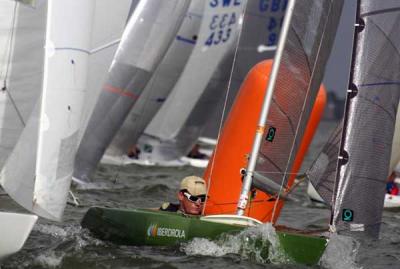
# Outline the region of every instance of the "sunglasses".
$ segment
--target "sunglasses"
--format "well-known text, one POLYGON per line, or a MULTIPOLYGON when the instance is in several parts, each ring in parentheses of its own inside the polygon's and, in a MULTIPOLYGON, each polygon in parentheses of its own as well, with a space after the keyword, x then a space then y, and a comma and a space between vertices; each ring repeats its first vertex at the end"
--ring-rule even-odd
POLYGON ((187 199, 192 202, 197 202, 200 198, 200 202, 203 203, 204 203, 206 199, 206 195, 200 195, 196 196, 189 194, 191 193, 186 192, 182 192, 187 199))

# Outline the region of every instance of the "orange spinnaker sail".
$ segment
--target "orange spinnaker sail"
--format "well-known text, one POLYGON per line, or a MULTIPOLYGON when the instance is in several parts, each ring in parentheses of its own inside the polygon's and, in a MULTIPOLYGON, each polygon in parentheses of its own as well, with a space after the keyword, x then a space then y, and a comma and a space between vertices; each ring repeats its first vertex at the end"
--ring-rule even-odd
MULTIPOLYGON (((207 168, 204 176, 209 186, 208 198, 205 207, 205 215, 222 214, 235 214, 237 209, 237 203, 240 193, 242 185, 242 177, 240 173, 240 168, 246 168, 248 155, 250 154, 256 130, 269 76, 272 66, 272 60, 267 60, 258 64, 250 71, 242 85, 233 105, 229 115, 225 123, 216 148, 207 168)), ((289 188, 293 183, 296 175, 299 170, 306 152, 322 116, 326 101, 326 92, 322 84, 317 97, 305 132, 295 159, 288 183, 289 188)), ((276 221, 283 205, 283 200, 278 201, 274 214, 272 214, 275 200, 269 201, 271 197, 263 192, 257 191, 255 197, 252 198, 246 210, 245 215, 259 220, 263 222, 276 221)))

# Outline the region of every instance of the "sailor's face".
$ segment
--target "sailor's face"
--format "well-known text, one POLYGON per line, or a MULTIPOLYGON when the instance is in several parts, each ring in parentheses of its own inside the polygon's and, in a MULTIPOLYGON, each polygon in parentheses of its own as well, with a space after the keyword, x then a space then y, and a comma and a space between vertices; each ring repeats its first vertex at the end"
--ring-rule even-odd
POLYGON ((195 202, 190 200, 181 192, 178 193, 178 198, 180 202, 181 208, 182 211, 187 214, 195 215, 199 215, 201 214, 203 210, 204 202, 201 202, 201 199, 197 199, 195 202))

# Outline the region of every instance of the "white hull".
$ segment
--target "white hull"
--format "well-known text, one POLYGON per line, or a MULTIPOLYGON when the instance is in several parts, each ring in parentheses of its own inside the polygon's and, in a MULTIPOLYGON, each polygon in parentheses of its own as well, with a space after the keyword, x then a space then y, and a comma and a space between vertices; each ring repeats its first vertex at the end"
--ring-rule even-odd
MULTIPOLYGON (((393 195, 387 194, 385 195, 384 208, 390 209, 389 208, 393 209, 396 208, 400 208, 400 195, 393 195)), ((307 193, 312 201, 320 203, 324 203, 323 199, 319 196, 314 187, 310 183, 308 184, 307 193)))
MULTIPOLYGON (((206 168, 208 164, 209 160, 207 159, 197 159, 186 157, 181 157, 180 159, 188 163, 188 165, 195 167, 202 168, 206 168)), ((200 151, 201 153, 206 154, 201 149, 200 151)))
POLYGON ((29 235, 38 217, 35 215, 24 214, 4 212, 0 212, 0 260, 1 260, 8 256, 17 252, 21 249, 29 235))
POLYGON ((400 208, 400 196, 398 195, 393 195, 387 194, 385 195, 384 208, 400 208))
POLYGON ((201 168, 207 168, 208 160, 195 159, 186 157, 182 157, 179 159, 167 161, 157 161, 150 159, 132 159, 125 155, 121 156, 104 155, 101 161, 102 164, 119 165, 126 165, 135 164, 145 166, 151 166, 172 167, 176 167, 187 166, 185 165, 201 168))
POLYGON ((199 137, 198 141, 200 145, 202 144, 210 146, 216 146, 217 144, 217 140, 212 138, 206 137, 199 137))

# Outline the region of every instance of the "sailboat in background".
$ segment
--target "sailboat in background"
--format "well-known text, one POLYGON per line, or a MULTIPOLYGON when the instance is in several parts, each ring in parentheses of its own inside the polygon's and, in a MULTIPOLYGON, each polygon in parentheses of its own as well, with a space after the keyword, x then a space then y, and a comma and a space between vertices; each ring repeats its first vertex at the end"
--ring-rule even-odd
MULTIPOLYGON (((44 15, 44 12, 34 12, 31 6, 20 5, 12 1, 3 1, 0 5, 0 46, 2 53, 0 57, 0 76, 2 83, 2 89, 0 107, 1 137, 0 141, 1 147, 0 162, 1 168, 15 144, 19 133, 23 129, 23 124, 17 114, 11 115, 7 108, 12 100, 9 95, 7 88, 14 86, 12 77, 13 75, 10 64, 13 64, 12 68, 19 71, 20 81, 21 85, 25 82, 26 74, 22 58, 16 59, 15 55, 20 53, 20 56, 25 56, 27 61, 25 64, 30 63, 36 63, 31 59, 36 56, 32 54, 21 54, 21 52, 26 51, 28 46, 36 48, 38 44, 43 44, 44 35, 40 35, 42 31, 40 21, 40 15, 44 15), (25 15, 30 15, 30 30, 33 35, 29 39, 24 30, 24 26, 28 22, 23 20, 25 15)), ((0 244, 0 260, 20 250, 28 237, 37 219, 37 215, 24 214, 0 211, 0 235, 1 239, 0 244)), ((38 70, 40 70, 40 65, 43 61, 40 56, 37 58, 38 70)))
MULTIPOLYGON (((83 104, 87 83, 88 64, 93 51, 91 50, 93 30, 99 26, 98 10, 105 2, 93 0, 86 1, 74 0, 59 0, 55 1, 33 0, 34 8, 19 4, 13 1, 3 1, 1 11, 7 12, 6 18, 10 18, 10 22, 7 26, 9 33, 5 53, 6 57, 1 59, 2 75, 3 82, 0 123, 1 139, 1 175, 0 182, 5 191, 18 203, 36 215, 52 220, 61 220, 65 206, 73 170, 73 161, 77 147, 83 104)), ((1 233, 7 233, 1 236, 0 247, 0 259, 19 250, 38 216, 30 215, 28 221, 19 214, 0 212, 1 233), (19 228, 25 225, 24 232, 19 228)), ((108 15, 113 13, 108 9, 108 15)))
POLYGON ((90 175, 96 167, 107 147, 127 116, 148 83, 169 47, 178 30, 190 4, 189 0, 173 0, 169 1, 140 1, 136 7, 127 25, 110 69, 107 80, 103 86, 80 144, 75 161, 74 180, 83 183, 90 181, 90 175))
MULTIPOLYGON (((249 1, 244 14, 245 18, 242 32, 243 36, 238 46, 236 41, 232 42, 230 51, 226 53, 223 59, 215 70, 207 85, 203 83, 195 83, 198 78, 192 78, 189 86, 185 86, 187 94, 178 93, 183 90, 177 88, 171 95, 146 129, 139 141, 138 147, 141 151, 140 159, 159 165, 183 165, 187 164, 200 167, 206 167, 208 163, 208 158, 202 160, 185 157, 197 142, 207 122, 211 119, 217 108, 224 109, 224 102, 219 102, 226 100, 228 93, 233 99, 250 68, 261 60, 273 57, 285 9, 279 6, 269 9, 255 1, 249 1), (196 102, 186 102, 194 99, 186 95, 190 94, 189 90, 196 94, 201 93, 196 102), (231 78, 231 73, 233 61, 238 62, 240 66, 235 68, 231 78), (182 114, 182 110, 188 111, 188 115, 182 114), (194 88, 193 84, 200 85, 194 88), (268 42, 264 43, 267 36, 268 42), (229 93, 227 90, 229 85, 229 93)), ((207 65, 208 59, 203 57, 202 59, 207 65)), ((229 111, 229 107, 225 107, 226 113, 229 111)))
POLYGON ((94 19, 91 37, 91 48, 89 60, 89 64, 87 84, 84 101, 85 105, 82 112, 80 132, 79 137, 79 141, 81 140, 87 127, 90 116, 92 114, 98 98, 101 93, 101 89, 106 80, 108 75, 108 71, 118 47, 124 30, 132 14, 140 0, 119 0, 117 5, 113 0, 96 0, 94 19), (112 20, 106 19, 107 18, 112 18, 112 20))
POLYGON ((188 60, 197 43, 205 6, 202 1, 192 1, 176 35, 158 67, 155 71, 142 94, 129 113, 123 124, 116 134, 103 157, 101 161, 103 163, 122 165, 136 160, 129 159, 127 155, 130 148, 135 147, 136 143, 143 131, 163 104, 174 87, 180 76, 188 60))
MULTIPOLYGON (((233 12, 229 17, 225 17, 221 25, 214 24, 210 25, 208 18, 214 17, 225 16, 225 9, 211 7, 207 2, 201 1, 192 1, 193 10, 203 10, 196 13, 190 12, 188 16, 196 16, 197 23, 199 28, 196 34, 196 41, 194 42, 185 66, 182 66, 179 78, 172 80, 173 84, 165 84, 170 87, 167 92, 173 91, 167 96, 164 94, 161 99, 167 99, 158 112, 161 102, 156 109, 150 110, 151 100, 142 99, 141 106, 135 106, 131 113, 131 120, 125 121, 124 125, 115 138, 113 144, 118 146, 124 153, 131 147, 136 145, 137 141, 150 121, 157 112, 156 118, 167 113, 167 117, 162 116, 162 121, 157 123, 157 128, 160 132, 166 129, 169 131, 176 129, 190 113, 191 108, 193 107, 204 91, 210 79, 235 43, 238 31, 239 18, 243 7, 240 3, 231 8, 233 12), (225 36, 213 36, 210 32, 210 28, 226 29, 225 36), (210 43, 206 46, 202 45, 206 42, 210 43)), ((176 159, 174 152, 174 146, 167 148, 164 152, 169 158, 161 159, 157 160, 148 158, 150 152, 153 152, 153 145, 147 143, 143 148, 139 147, 141 151, 141 155, 138 160, 134 159, 129 160, 126 156, 122 156, 113 163, 121 164, 136 163, 150 165, 158 164, 169 165, 180 165, 184 164, 179 159, 180 155, 176 159)), ((170 57, 182 52, 173 51, 169 51, 164 58, 166 64, 176 64, 180 61, 170 57), (169 52, 175 53, 170 55, 169 52)), ((163 78, 157 72, 153 75, 155 82, 161 83, 163 78)), ((151 85, 153 92, 163 90, 160 84, 151 85)), ((110 158, 105 155, 105 162, 110 163, 110 158)), ((181 37, 174 42, 182 42, 182 35, 177 35, 181 37)), ((182 25, 183 31, 188 25, 182 25)), ((184 36, 188 36, 187 32, 184 36)))
MULTIPOLYGON (((298 153, 305 148, 299 144, 305 136, 304 131, 313 107, 322 78, 323 70, 327 60, 343 2, 338 0, 314 1, 301 0, 303 1, 289 1, 275 60, 271 73, 271 80, 265 100, 267 104, 274 97, 275 110, 272 114, 273 125, 277 124, 277 130, 272 127, 263 135, 265 129, 264 125, 252 127, 258 135, 258 140, 266 138, 268 142, 263 142, 263 147, 276 147, 274 151, 268 152, 262 149, 261 157, 254 149, 251 156, 250 163, 259 156, 260 164, 279 162, 283 170, 279 177, 285 186, 292 175, 288 173, 297 167, 299 161, 295 160, 298 153), (284 152, 274 159, 278 149, 284 152), (274 94, 274 82, 278 83, 274 94), (294 110, 283 110, 292 106, 294 110), (276 123, 275 119, 284 120, 276 123)), ((268 185, 271 180, 266 180, 264 175, 256 184, 257 192, 248 190, 237 199, 240 194, 237 190, 235 200, 224 202, 236 204, 239 199, 238 207, 247 217, 240 213, 236 215, 185 216, 173 213, 141 209, 115 209, 96 207, 90 208, 82 221, 82 226, 88 229, 98 237, 120 243, 138 245, 171 245, 197 237, 215 238, 225 232, 238 232, 246 228, 261 224, 260 220, 265 221, 277 218, 271 213, 263 218, 256 219, 251 217, 255 205, 252 201, 253 196, 265 191, 269 193, 263 186, 268 185), (248 208, 244 200, 251 200, 248 208)), ((317 263, 327 244, 327 237, 301 233, 291 230, 277 230, 277 236, 282 250, 292 262, 311 264, 317 263)), ((251 97, 257 91, 265 91, 265 86, 268 76, 265 63, 261 63, 250 72, 241 89, 253 89, 246 94, 251 97)), ((280 198, 282 187, 269 197, 282 206, 283 202, 280 198)), ((210 190, 219 179, 207 177, 210 190)), ((260 106, 257 111, 261 112, 261 121, 268 120, 260 106)), ((261 244, 255 245, 270 247, 269 243, 260 238, 261 244)), ((215 192, 209 192, 209 199, 214 201, 215 192)), ((208 211, 211 204, 206 200, 206 214, 210 214, 208 211)), ((252 171, 247 168, 247 175, 252 176, 252 171)), ((225 192, 226 184, 218 191, 225 192)), ((220 149, 217 145, 215 157, 220 149)), ((247 156, 235 156, 240 159, 247 156)), ((229 168, 220 166, 221 170, 229 168)), ((211 214, 218 214, 216 210, 211 214)), ((210 5, 216 2, 210 1, 210 5)), ((255 139, 255 145, 259 145, 255 139)))

